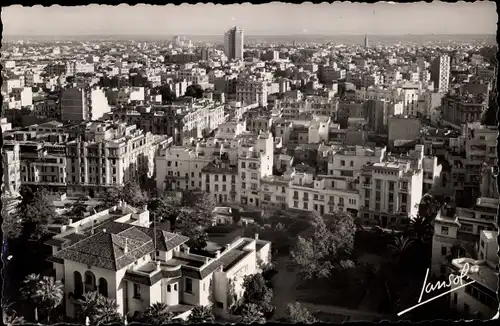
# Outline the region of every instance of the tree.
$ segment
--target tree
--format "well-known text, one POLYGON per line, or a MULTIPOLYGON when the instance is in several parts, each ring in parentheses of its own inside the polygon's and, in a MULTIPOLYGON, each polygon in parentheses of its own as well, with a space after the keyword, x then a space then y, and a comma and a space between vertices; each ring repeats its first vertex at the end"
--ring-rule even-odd
POLYGON ((433 227, 433 220, 429 217, 425 217, 419 214, 415 217, 410 219, 410 223, 405 233, 417 240, 420 243, 427 243, 431 241, 434 232, 433 227))
POLYGON ((258 273, 259 274, 248 275, 244 277, 243 288, 244 288, 243 301, 244 304, 255 304, 261 312, 267 315, 274 313, 274 306, 272 305, 273 291, 268 286, 266 281, 262 275, 258 273))
POLYGON ((28 274, 24 280, 21 289, 21 294, 23 299, 34 305, 34 315, 35 321, 38 321, 38 298, 37 296, 38 284, 40 281, 40 274, 28 274))
POLYGON ((1 228, 4 235, 5 239, 16 239, 20 237, 22 235, 23 231, 23 227, 22 222, 16 215, 9 212, 7 212, 3 209, 2 208, 2 213, 3 219, 2 226, 1 228))
POLYGON ((18 316, 16 311, 12 310, 8 311, 6 311, 4 315, 4 324, 8 326, 21 325, 22 325, 26 324, 26 320, 22 316, 18 316))
POLYGON ((441 203, 435 198, 431 195, 427 194, 422 197, 422 198, 418 206, 418 215, 422 216, 429 219, 433 221, 436 217, 438 212, 441 207, 441 203))
POLYGON ((286 316, 287 322, 292 323, 300 323, 309 324, 314 323, 316 322, 316 318, 305 308, 300 305, 300 303, 296 302, 294 303, 289 303, 286 308, 286 316))
POLYGON ((314 212, 310 216, 310 222, 312 226, 312 234, 307 237, 299 236, 295 247, 291 252, 292 261, 300 267, 300 272, 305 279, 318 278, 326 278, 330 276, 333 268, 344 269, 352 267, 353 263, 348 259, 353 248, 355 231, 354 218, 348 213, 340 212, 336 212, 333 218, 326 221, 318 214, 314 212))
POLYGON ((394 256, 395 260, 396 261, 400 262, 404 257, 405 253, 407 252, 409 248, 412 244, 413 240, 402 236, 398 237, 395 237, 392 243, 388 245, 388 249, 391 251, 394 256))
POLYGON ((159 221, 168 220, 173 225, 176 219, 180 212, 179 208, 180 202, 176 198, 172 197, 164 197, 162 198, 155 198, 150 201, 148 205, 148 209, 153 217, 159 221))
POLYGON ((94 290, 93 292, 86 292, 83 296, 83 298, 79 300, 80 305, 80 318, 84 320, 87 317, 89 317, 91 324, 96 324, 98 325, 110 323, 121 322, 123 317, 117 312, 118 306, 115 300, 105 297, 94 290))
POLYGON ((32 202, 23 207, 21 214, 24 224, 24 230, 26 234, 30 234, 32 239, 38 240, 48 232, 47 226, 54 221, 57 215, 54 206, 47 198, 46 192, 44 190, 40 190, 35 193, 32 202))
POLYGON ((185 94, 185 96, 187 96, 197 98, 202 98, 203 96, 203 88, 198 84, 194 84, 196 85, 191 85, 187 87, 185 94))
POLYGON ((212 310, 210 306, 202 306, 198 305, 193 308, 193 309, 187 319, 188 324, 189 323, 195 324, 204 323, 215 323, 215 318, 213 314, 212 310))
POLYGON ((174 315, 169 309, 168 304, 157 302, 148 307, 148 308, 143 314, 142 322, 155 325, 163 325, 172 323, 174 315))
POLYGON ((38 287, 35 293, 36 297, 36 301, 40 303, 40 306, 46 310, 47 314, 47 323, 50 324, 50 317, 52 310, 58 307, 62 302, 64 297, 63 284, 58 279, 57 281, 52 277, 44 276, 38 283, 38 287))
POLYGON ((115 299, 107 298, 101 296, 99 303, 96 307, 94 319, 97 325, 107 324, 114 323, 121 323, 123 318, 117 311, 118 307, 119 307, 115 299))
POLYGON ((266 318, 265 320, 263 313, 259 310, 259 307, 255 304, 249 303, 251 304, 246 304, 243 306, 242 313, 242 323, 246 324, 250 324, 257 323, 262 324, 266 322, 266 318))
POLYGON ((139 184, 134 181, 127 184, 126 184, 123 190, 123 199, 128 203, 133 206, 138 207, 140 207, 146 203, 147 203, 147 198, 145 194, 141 189, 139 184))
POLYGON ((206 231, 200 226, 195 226, 197 227, 186 229, 184 229, 183 235, 189 237, 187 244, 189 247, 195 250, 201 250, 205 248, 207 244, 208 239, 208 235, 206 231))
POLYGON ((114 206, 118 204, 119 201, 123 199, 123 192, 121 188, 116 187, 112 187, 108 189, 107 189, 102 198, 104 210, 114 206))
POLYGON ((82 196, 77 199, 77 200, 72 206, 69 214, 78 218, 83 218, 84 216, 84 214, 87 210, 87 206, 85 203, 87 200, 88 199, 84 196, 82 196))

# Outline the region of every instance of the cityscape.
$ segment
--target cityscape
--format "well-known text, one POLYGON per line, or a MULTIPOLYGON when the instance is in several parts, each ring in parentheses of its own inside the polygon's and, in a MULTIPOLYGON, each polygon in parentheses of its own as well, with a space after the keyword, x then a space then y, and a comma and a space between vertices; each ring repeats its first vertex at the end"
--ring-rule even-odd
POLYGON ((498 131, 496 13, 493 1, 466 3, 362 3, 233 5, 151 6, 3 7, 1 144, 2 148, 2 308, 4 325, 72 323, 86 325, 120 324, 299 323, 366 321, 487 320, 498 318, 498 228, 497 143, 498 131))

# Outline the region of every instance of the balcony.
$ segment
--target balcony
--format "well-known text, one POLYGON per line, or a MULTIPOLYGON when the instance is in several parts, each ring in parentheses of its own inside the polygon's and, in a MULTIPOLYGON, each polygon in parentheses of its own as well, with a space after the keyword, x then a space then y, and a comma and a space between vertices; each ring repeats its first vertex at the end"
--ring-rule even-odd
POLYGON ((371 184, 365 183, 361 185, 363 186, 362 187, 366 189, 371 189, 371 184))
POLYGON ((400 192, 403 193, 408 193, 408 188, 406 187, 402 188, 400 188, 400 192))

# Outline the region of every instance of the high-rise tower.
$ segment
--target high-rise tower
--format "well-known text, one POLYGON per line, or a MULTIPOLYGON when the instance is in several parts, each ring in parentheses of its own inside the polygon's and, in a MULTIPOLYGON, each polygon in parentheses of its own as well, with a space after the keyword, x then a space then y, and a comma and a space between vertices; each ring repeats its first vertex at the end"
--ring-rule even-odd
POLYGON ((367 48, 369 47, 368 37, 369 36, 365 35, 364 43, 364 47, 367 48))
POLYGON ((237 27, 234 27, 225 33, 224 46, 226 56, 229 60, 236 59, 236 60, 243 59, 244 45, 244 37, 243 30, 237 27))
POLYGON ((441 55, 434 60, 431 66, 431 79, 434 83, 434 88, 439 92, 447 92, 449 88, 450 68, 450 57, 447 55, 441 55))

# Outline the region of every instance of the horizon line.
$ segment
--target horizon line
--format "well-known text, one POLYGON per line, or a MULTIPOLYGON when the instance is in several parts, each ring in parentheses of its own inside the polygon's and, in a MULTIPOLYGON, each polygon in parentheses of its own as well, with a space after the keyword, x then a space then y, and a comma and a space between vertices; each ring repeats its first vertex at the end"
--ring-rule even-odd
MULTIPOLYGON (((427 33, 423 34, 415 33, 389 34, 368 34, 364 32, 362 33, 347 33, 335 34, 333 31, 332 34, 328 33, 294 34, 283 34, 279 33, 275 34, 258 34, 260 33, 244 34, 247 36, 447 36, 451 35, 466 36, 496 36, 496 33, 489 34, 485 33, 459 33, 455 34, 449 33, 427 33)), ((150 34, 146 33, 142 34, 71 34, 7 34, 4 30, 3 37, 18 37, 55 36, 63 36, 67 37, 76 36, 132 36, 188 36, 222 36, 225 34, 198 34, 194 33, 186 34, 179 33, 169 34, 150 34)))

